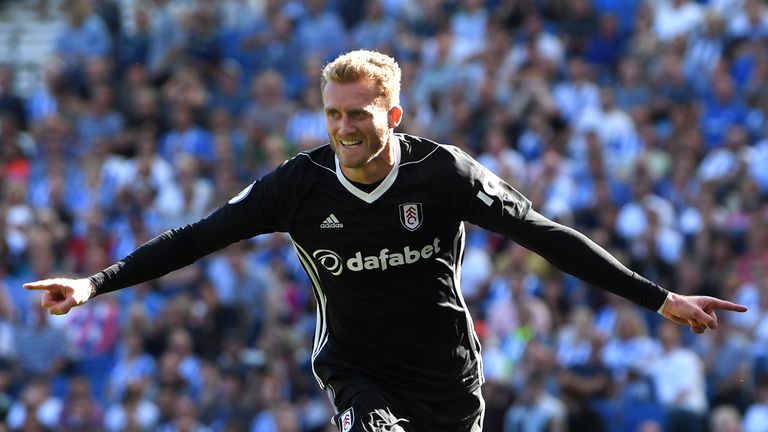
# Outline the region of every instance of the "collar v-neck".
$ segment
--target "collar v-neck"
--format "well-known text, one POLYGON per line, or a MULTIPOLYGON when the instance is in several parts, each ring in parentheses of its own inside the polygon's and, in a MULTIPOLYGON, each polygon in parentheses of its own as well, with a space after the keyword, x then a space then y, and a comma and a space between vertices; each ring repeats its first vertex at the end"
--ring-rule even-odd
POLYGON ((341 184, 352 194, 369 204, 374 202, 384 194, 392 185, 395 181, 397 177, 401 160, 400 139, 396 136, 393 144, 395 161, 392 169, 379 185, 372 192, 366 192, 358 188, 349 180, 343 174, 338 158, 335 156, 336 175, 341 184))

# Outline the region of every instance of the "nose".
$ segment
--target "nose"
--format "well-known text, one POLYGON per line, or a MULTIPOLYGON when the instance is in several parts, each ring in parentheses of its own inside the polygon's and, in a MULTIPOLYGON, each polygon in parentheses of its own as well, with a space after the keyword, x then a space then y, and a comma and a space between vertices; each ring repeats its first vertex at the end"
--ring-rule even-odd
POLYGON ((354 131, 354 127, 350 118, 348 115, 343 115, 340 121, 339 128, 339 133, 343 135, 349 134, 350 133, 354 131))

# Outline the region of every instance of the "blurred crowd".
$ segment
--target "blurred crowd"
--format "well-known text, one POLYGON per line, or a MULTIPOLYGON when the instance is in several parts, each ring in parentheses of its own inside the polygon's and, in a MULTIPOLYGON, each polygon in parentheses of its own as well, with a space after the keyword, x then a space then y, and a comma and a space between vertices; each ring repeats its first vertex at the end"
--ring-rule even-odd
POLYGON ((0 431, 330 432, 331 405, 311 377, 310 357, 315 318, 310 286, 285 235, 275 234, 241 242, 163 278, 96 298, 64 316, 48 316, 39 306, 39 295, 22 290, 21 283, 54 276, 86 276, 102 269, 158 233, 202 218, 258 177, 296 153, 327 142, 319 88, 320 68, 337 54, 355 48, 377 49, 393 55, 402 67, 405 120, 399 130, 460 146, 530 198, 541 213, 583 231, 637 272, 678 293, 720 296, 749 306, 749 313, 720 315, 719 330, 699 336, 553 269, 542 259, 506 239, 469 226, 462 288, 483 342, 487 432, 590 431, 768 432, 768 18, 768 5, 762 0, 279 0, 41 0, 40 12, 61 24, 53 57, 44 62, 42 83, 30 95, 16 92, 15 64, 0 64, 0 351, 0 431))

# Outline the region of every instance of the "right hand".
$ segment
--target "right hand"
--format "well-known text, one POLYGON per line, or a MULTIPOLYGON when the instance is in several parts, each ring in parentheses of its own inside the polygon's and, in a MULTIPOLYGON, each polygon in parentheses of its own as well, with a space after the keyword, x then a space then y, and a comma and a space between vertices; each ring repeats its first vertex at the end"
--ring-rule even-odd
POLYGON ((89 279, 85 278, 80 279, 54 278, 34 282, 24 283, 23 288, 30 290, 40 290, 44 291, 41 302, 41 306, 46 309, 52 315, 62 315, 68 313, 73 307, 78 306, 86 302, 92 295, 94 288, 89 279))

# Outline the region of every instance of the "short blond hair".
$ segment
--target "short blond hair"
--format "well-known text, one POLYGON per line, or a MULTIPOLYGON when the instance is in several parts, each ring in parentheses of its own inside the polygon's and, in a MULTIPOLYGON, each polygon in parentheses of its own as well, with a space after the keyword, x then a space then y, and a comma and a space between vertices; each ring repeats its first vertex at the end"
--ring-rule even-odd
POLYGON ((340 83, 348 83, 366 80, 375 80, 378 92, 377 96, 383 98, 389 108, 399 104, 401 81, 401 70, 394 58, 379 52, 368 50, 355 50, 341 55, 324 67, 321 76, 321 92, 329 81, 340 83))

